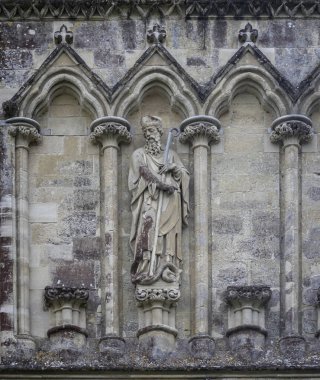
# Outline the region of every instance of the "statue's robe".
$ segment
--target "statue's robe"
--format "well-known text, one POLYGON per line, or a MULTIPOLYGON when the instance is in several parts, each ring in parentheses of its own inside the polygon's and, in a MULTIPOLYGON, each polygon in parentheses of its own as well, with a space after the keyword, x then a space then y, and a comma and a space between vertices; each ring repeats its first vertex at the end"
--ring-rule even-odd
POLYGON ((145 267, 142 274, 139 268, 142 261, 146 259, 146 255, 150 255, 153 249, 157 210, 158 208, 160 191, 154 181, 154 177, 160 181, 177 188, 172 195, 165 191, 163 193, 163 201, 159 226, 156 255, 157 253, 157 266, 166 261, 178 265, 182 259, 181 244, 181 236, 182 224, 187 224, 187 219, 189 211, 189 174, 176 152, 169 150, 168 163, 175 163, 180 169, 179 173, 168 172, 161 176, 159 172, 163 165, 163 156, 162 152, 157 156, 153 156, 145 152, 144 148, 139 148, 132 154, 128 181, 129 189, 132 193, 131 209, 132 211, 132 225, 130 239, 130 244, 134 254, 134 262, 132 268, 132 276, 147 275, 147 271, 145 267), (140 167, 147 167, 153 178, 153 180, 141 175, 140 167))

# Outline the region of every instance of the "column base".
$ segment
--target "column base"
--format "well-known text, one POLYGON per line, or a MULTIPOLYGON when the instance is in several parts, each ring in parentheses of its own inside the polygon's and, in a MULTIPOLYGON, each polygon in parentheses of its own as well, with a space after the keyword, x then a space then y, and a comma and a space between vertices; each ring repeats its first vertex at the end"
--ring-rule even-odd
POLYGON ((112 335, 108 336, 104 336, 104 337, 100 339, 99 345, 99 349, 100 353, 104 354, 121 355, 124 353, 125 349, 125 339, 121 337, 115 335, 112 335))
POLYGON ((31 336, 26 334, 16 335, 17 342, 16 340, 16 346, 17 354, 19 351, 19 356, 21 356, 26 359, 32 358, 34 355, 37 349, 35 339, 31 336))
POLYGON ((141 345, 151 347, 153 354, 162 353, 168 353, 173 352, 176 348, 176 337, 178 333, 176 329, 170 327, 165 325, 153 325, 138 329, 137 336, 141 345))
POLYGON ((228 338, 231 351, 241 358, 245 360, 256 360, 263 354, 264 350, 265 343, 265 339, 267 335, 267 331, 263 328, 259 326, 253 325, 242 325, 234 328, 229 329, 226 334, 228 338))
POLYGON ((280 347, 280 350, 282 354, 291 358, 300 358, 305 355, 306 349, 306 343, 305 338, 299 335, 289 335, 280 339, 279 343, 280 347))
POLYGON ((52 328, 48 330, 47 334, 54 349, 62 349, 65 347, 69 347, 73 350, 82 349, 86 344, 86 339, 88 335, 86 330, 74 325, 63 325, 57 326, 52 328))
POLYGON ((215 346, 215 342, 213 338, 211 336, 207 335, 198 335, 191 337, 189 340, 189 346, 191 354, 196 358, 203 359, 210 359, 214 354, 215 346))

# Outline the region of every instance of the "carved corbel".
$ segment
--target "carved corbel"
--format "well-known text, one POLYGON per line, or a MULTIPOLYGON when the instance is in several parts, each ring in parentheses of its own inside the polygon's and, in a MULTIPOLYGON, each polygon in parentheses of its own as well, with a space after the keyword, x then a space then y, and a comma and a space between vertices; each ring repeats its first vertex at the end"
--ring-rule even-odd
POLYGON ((53 318, 53 326, 48 330, 47 334, 52 342, 56 342, 62 339, 69 339, 78 346, 82 346, 85 344, 87 335, 86 326, 86 309, 89 296, 89 292, 87 288, 67 287, 54 287, 46 286, 44 296, 46 307, 51 311, 53 318))
POLYGON ((228 329, 226 335, 229 339, 229 343, 232 350, 236 352, 241 352, 243 349, 251 351, 250 353, 256 353, 263 350, 265 339, 267 335, 267 331, 265 327, 265 309, 266 305, 271 298, 272 292, 269 286, 228 286, 226 294, 226 301, 229 307, 228 314, 228 329))
POLYGON ((177 303, 180 298, 180 290, 176 287, 156 289, 157 288, 142 288, 141 286, 136 289, 135 295, 138 305, 140 314, 139 317, 139 328, 137 335, 141 342, 148 342, 149 339, 153 337, 155 332, 158 334, 158 338, 160 337, 159 332, 161 332, 161 339, 158 339, 157 346, 165 350, 166 348, 174 346, 176 337, 178 332, 175 325, 175 308, 177 303))

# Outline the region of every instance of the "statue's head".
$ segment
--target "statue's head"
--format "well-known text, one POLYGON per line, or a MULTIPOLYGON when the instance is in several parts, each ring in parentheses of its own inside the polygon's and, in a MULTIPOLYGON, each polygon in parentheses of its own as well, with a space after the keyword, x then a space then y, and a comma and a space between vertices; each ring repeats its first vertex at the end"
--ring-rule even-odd
POLYGON ((155 129, 156 129, 160 136, 163 134, 162 121, 160 117, 147 115, 141 118, 141 125, 144 137, 147 138, 151 131, 155 129))

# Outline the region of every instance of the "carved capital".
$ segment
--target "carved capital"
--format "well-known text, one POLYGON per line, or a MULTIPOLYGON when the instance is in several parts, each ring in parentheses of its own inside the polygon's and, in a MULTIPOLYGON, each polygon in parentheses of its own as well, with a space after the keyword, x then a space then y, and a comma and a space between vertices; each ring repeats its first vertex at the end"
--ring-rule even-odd
POLYGON ((37 143, 41 141, 41 136, 39 132, 40 130, 40 126, 35 120, 23 117, 14 117, 16 118, 6 119, 6 123, 10 125, 8 131, 11 136, 18 138, 20 138, 20 142, 23 141, 23 145, 27 147, 32 141, 37 143))
POLYGON ((270 138, 271 142, 276 143, 284 143, 286 139, 295 137, 300 144, 308 142, 312 137, 313 133, 312 124, 311 120, 307 117, 302 115, 286 115, 275 120, 271 127, 272 133, 271 131, 270 138))
POLYGON ((88 289, 84 288, 70 287, 65 287, 59 286, 55 287, 47 286, 45 289, 45 295, 44 293, 45 302, 47 307, 57 307, 58 305, 62 306, 70 303, 79 307, 82 306, 82 307, 86 306, 89 297, 89 293, 88 289))
POLYGON ((233 307, 240 307, 244 305, 249 305, 247 304, 253 305, 257 307, 261 307, 267 303, 270 300, 272 292, 269 286, 230 286, 227 288, 226 299, 227 303, 233 307))
POLYGON ((194 148, 198 146, 205 146, 207 149, 210 143, 218 143, 220 140, 220 136, 219 132, 220 128, 220 122, 213 117, 207 116, 196 116, 187 119, 180 125, 180 129, 181 133, 180 136, 179 141, 184 144, 188 143, 192 144, 194 148))
POLYGON ((90 140, 94 143, 101 143, 104 149, 111 146, 117 148, 120 143, 130 143, 132 140, 132 136, 130 132, 130 125, 125 119, 118 117, 104 117, 94 121, 91 125, 90 130, 91 128, 90 140))
POLYGON ((176 288, 166 289, 153 289, 155 288, 145 289, 137 288, 135 294, 136 298, 139 302, 160 301, 178 301, 180 297, 180 290, 176 288))

